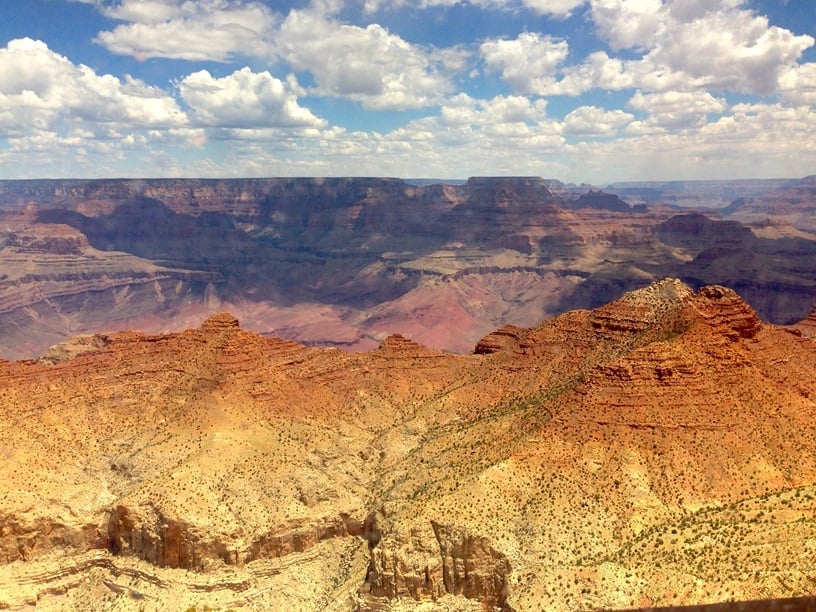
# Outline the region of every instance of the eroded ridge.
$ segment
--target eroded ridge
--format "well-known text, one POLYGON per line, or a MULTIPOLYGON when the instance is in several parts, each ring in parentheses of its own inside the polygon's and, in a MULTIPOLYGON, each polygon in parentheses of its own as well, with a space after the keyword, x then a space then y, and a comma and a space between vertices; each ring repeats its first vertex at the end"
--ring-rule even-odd
POLYGON ((793 596, 807 588, 808 543, 816 537, 813 499, 816 494, 816 346, 806 333, 764 324, 736 293, 718 285, 694 291, 669 278, 595 310, 572 311, 531 328, 509 326, 487 335, 468 356, 427 349, 403 335, 391 335, 365 354, 313 348, 248 332, 228 313, 213 315, 197 328, 169 335, 120 332, 78 338, 38 360, 0 363, 0 605, 125 610, 145 605, 176 608, 249 605, 263 608, 401 610, 431 605, 456 610, 613 608, 793 596))

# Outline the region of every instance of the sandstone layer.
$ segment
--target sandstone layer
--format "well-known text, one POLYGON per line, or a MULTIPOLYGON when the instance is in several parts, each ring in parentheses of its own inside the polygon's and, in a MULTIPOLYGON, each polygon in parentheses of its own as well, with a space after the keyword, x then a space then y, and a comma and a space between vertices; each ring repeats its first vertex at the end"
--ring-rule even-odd
POLYGON ((210 317, 196 329, 164 335, 124 332, 81 338, 36 361, 0 362, 0 607, 103 610, 219 608, 326 610, 586 610, 800 596, 812 592, 812 545, 816 537, 816 343, 803 332, 764 324, 733 290, 717 285, 696 290, 669 278, 594 310, 575 310, 528 328, 507 326, 482 338, 471 355, 452 355, 425 347, 405 336, 389 336, 374 350, 356 353, 310 347, 245 331, 227 312, 210 317))

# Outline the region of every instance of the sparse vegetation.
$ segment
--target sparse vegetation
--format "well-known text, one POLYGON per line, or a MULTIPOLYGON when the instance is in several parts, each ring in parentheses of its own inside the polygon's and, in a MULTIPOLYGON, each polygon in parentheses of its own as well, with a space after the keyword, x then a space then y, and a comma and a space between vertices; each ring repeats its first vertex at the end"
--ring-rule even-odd
POLYGON ((728 317, 745 316, 738 302, 667 337, 660 331, 665 311, 690 316, 713 305, 700 296, 691 308, 676 304, 666 311, 650 305, 570 314, 517 334, 524 351, 464 356, 442 355, 396 339, 387 350, 358 354, 312 349, 248 334, 223 317, 195 330, 165 337, 113 335, 106 349, 53 365, 0 362, 0 453, 0 501, 0 587, 12 580, 22 585, 9 603, 50 589, 80 603, 79 572, 113 602, 150 602, 171 596, 181 610, 227 609, 248 601, 274 607, 293 598, 319 607, 338 600, 399 597, 496 597, 506 580, 517 609, 617 607, 669 604, 808 594, 813 590, 812 542, 816 540, 816 422, 812 403, 791 380, 816 380, 812 345, 784 332, 768 328, 745 342, 729 337, 728 317))

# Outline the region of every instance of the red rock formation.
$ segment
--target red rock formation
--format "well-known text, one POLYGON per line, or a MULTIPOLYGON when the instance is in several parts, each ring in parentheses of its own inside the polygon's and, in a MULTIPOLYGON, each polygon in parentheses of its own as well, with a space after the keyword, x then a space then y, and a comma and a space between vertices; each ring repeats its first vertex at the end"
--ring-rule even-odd
POLYGON ((173 334, 111 333, 97 347, 51 363, 0 361, 0 528, 0 587, 0 605, 23 605, 59 586, 71 608, 99 608, 99 592, 114 593, 120 602, 149 597, 173 607, 254 604, 274 610, 294 601, 311 609, 339 599, 349 608, 387 607, 390 599, 448 602, 467 597, 485 608, 632 607, 654 593, 678 593, 677 601, 696 603, 728 598, 717 590, 724 575, 735 597, 788 595, 804 587, 807 568, 816 481, 816 362, 812 340, 760 322, 738 295, 722 287, 706 287, 697 292, 669 278, 596 310, 570 312, 529 329, 507 327, 486 337, 476 355, 452 355, 430 350, 402 336, 390 335, 378 349, 356 355, 248 333, 230 313, 214 314, 195 329, 173 334), (693 566, 702 554, 707 566, 693 566))
POLYGON ((733 339, 754 337, 760 328, 761 324, 756 314, 733 290, 720 286, 708 286, 701 289, 694 305, 697 313, 702 317, 706 324, 711 326, 715 331, 733 339))
POLYGON ((524 329, 511 325, 506 325, 481 339, 476 345, 474 352, 476 354, 488 354, 506 351, 519 351, 522 339, 526 335, 524 329))

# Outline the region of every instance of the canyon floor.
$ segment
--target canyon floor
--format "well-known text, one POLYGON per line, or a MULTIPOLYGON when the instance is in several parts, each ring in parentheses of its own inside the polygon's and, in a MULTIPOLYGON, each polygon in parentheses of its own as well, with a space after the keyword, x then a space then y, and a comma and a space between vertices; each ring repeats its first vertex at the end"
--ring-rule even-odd
POLYGON ((52 348, 39 360, 0 361, 0 607, 104 610, 225 609, 360 610, 590 610, 706 603, 811 595, 816 587, 816 316, 787 327, 764 323, 737 293, 718 284, 697 289, 667 278, 593 309, 576 309, 529 327, 506 326, 481 338, 469 354, 442 353, 395 334, 371 350, 358 352, 312 347, 247 331, 227 312, 209 317, 194 329, 166 335, 129 331, 81 336, 52 348))

